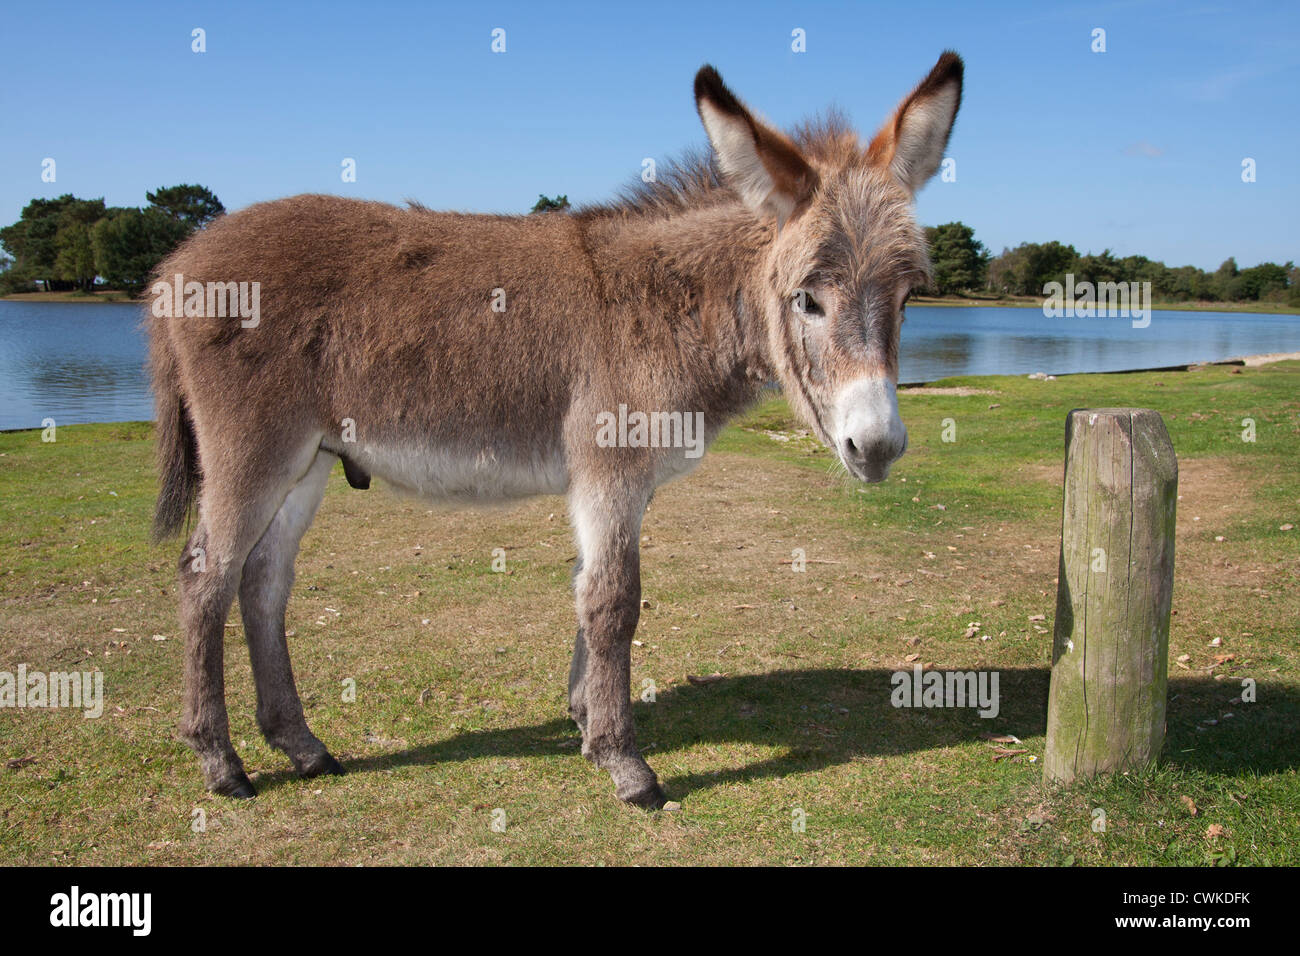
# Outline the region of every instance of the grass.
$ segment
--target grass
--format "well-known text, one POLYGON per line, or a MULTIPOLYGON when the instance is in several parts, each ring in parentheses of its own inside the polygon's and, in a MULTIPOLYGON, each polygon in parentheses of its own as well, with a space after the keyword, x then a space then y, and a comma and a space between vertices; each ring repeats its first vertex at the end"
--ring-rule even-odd
POLYGON ((154 490, 149 424, 61 427, 48 445, 37 431, 0 434, 0 670, 102 670, 107 704, 100 720, 61 710, 0 710, 0 863, 27 864, 378 863, 1295 865, 1300 859, 1300 645, 1300 531, 1280 529, 1300 522, 1300 362, 1265 367, 1071 377, 951 379, 900 397, 912 444, 886 484, 849 483, 774 397, 727 430, 695 475, 660 490, 643 526, 644 598, 631 679, 638 694, 653 681, 655 701, 635 703, 639 741, 681 812, 646 813, 617 803, 607 776, 580 759, 578 731, 565 718, 565 685, 573 626, 568 583, 574 552, 561 499, 539 499, 505 510, 438 512, 380 490, 352 491, 336 470, 320 515, 304 542, 288 623, 296 673, 310 725, 350 770, 346 777, 301 781, 256 732, 251 675, 236 614, 227 630, 227 692, 234 741, 261 792, 240 804, 204 793, 193 756, 176 740, 182 647, 175 623, 175 541, 152 547, 146 538, 154 490), (1041 783, 1059 529, 1063 422, 1071 407, 1152 406, 1165 416, 1181 465, 1167 742, 1160 768, 1062 788, 1041 783), (1001 713, 989 720, 967 710, 893 709, 890 676, 914 663, 928 667, 999 672, 1001 713), (997 760, 990 734, 1014 734, 1027 752, 997 760), (1233 703, 1246 676, 1259 682, 1256 703, 1233 703), (506 573, 491 571, 494 548, 506 549, 506 573), (718 672, 723 680, 697 686, 685 677, 718 672), (1256 442, 1242 441, 1243 418, 1254 419, 1256 442), (807 571, 791 571, 795 548, 807 555, 807 571), (505 811, 505 832, 490 829, 496 809, 505 811))

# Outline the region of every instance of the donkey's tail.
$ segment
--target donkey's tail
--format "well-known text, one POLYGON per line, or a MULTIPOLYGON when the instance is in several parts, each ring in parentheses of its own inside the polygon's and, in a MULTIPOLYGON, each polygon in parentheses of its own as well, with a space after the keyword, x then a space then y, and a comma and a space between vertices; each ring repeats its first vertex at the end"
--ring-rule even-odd
POLYGON ((174 357, 165 343, 156 337, 151 350, 150 367, 155 395, 156 429, 156 450, 160 479, 160 488, 156 504, 152 534, 156 542, 174 534, 183 524, 196 497, 200 480, 200 472, 194 431, 181 388, 174 357))

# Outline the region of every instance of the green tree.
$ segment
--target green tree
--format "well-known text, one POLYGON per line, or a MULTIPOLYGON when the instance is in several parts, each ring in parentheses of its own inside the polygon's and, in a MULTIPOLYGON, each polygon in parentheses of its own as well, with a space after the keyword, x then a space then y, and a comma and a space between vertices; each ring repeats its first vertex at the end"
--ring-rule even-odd
POLYGON ((1107 282, 1131 281, 1135 279, 1134 270, 1127 269, 1124 263, 1114 257, 1108 248, 1098 255, 1090 254, 1079 257, 1073 267, 1076 283, 1087 281, 1095 284, 1107 282))
POLYGON ((71 282, 79 289, 89 292, 93 289, 96 272, 90 234, 91 226, 81 222, 74 222, 61 229, 57 238, 58 250, 55 263, 55 278, 71 282))
POLYGON ((1066 274, 1077 271, 1079 255, 1072 245, 1065 245, 1055 240, 1039 245, 1031 244, 1027 265, 1027 286, 1029 295, 1041 295, 1046 284, 1053 281, 1064 283, 1066 274))
POLYGON ((530 213, 537 213, 553 211, 562 211, 570 208, 570 203, 566 195, 558 195, 553 199, 547 197, 547 196, 539 194, 539 198, 531 210, 530 213))
POLYGON ((150 206, 160 211, 177 222, 185 224, 191 231, 204 227, 214 219, 225 212, 225 208, 216 195, 207 188, 196 184, 183 184, 175 186, 162 188, 145 194, 150 206))
POLYGON ((1006 249, 989 264, 989 287, 1000 293, 1029 296, 1042 295, 1044 286, 1053 281, 1064 283, 1066 273, 1077 272, 1079 257, 1073 246, 1051 241, 1047 243, 1023 243, 1014 249, 1006 249))
POLYGON ((18 292, 34 291, 35 288, 28 277, 15 267, 14 259, 8 255, 0 253, 0 295, 6 295, 18 292))
POLYGON ((142 210, 134 208, 111 209, 90 231, 97 272, 112 286, 125 289, 135 295, 142 290, 159 262, 191 233, 188 225, 173 218, 153 206, 142 210))
POLYGON ((57 274, 56 262, 58 254, 57 238, 63 210, 83 201, 69 194, 54 199, 34 199, 25 206, 18 221, 0 230, 0 242, 15 259, 15 270, 33 280, 43 280, 50 289, 57 274))
POLYGON ((75 200, 65 205, 60 213, 55 241, 56 254, 54 266, 54 278, 72 283, 75 287, 88 292, 93 290, 96 273, 91 237, 91 230, 94 224, 105 215, 105 204, 103 198, 92 200, 75 200))
POLYGON ((1014 250, 1005 247, 1001 253, 990 261, 987 271, 987 286, 990 290, 1003 295, 1023 294, 1019 291, 1019 278, 1026 256, 1023 246, 1014 250))
POLYGON ((1210 298, 1227 301, 1232 301, 1238 298, 1241 287, 1239 281, 1239 270, 1234 257, 1230 257, 1220 265, 1214 274, 1210 289, 1210 298))
POLYGON ((1267 262, 1239 271, 1237 293, 1241 298, 1249 300, 1283 300, 1288 283, 1288 274, 1294 264, 1289 262, 1285 265, 1267 262))
POLYGON ((929 245, 933 271, 933 287, 942 294, 953 294, 983 287, 990 256, 983 244, 974 238, 974 229, 960 222, 953 222, 933 227, 927 227, 925 231, 929 245))

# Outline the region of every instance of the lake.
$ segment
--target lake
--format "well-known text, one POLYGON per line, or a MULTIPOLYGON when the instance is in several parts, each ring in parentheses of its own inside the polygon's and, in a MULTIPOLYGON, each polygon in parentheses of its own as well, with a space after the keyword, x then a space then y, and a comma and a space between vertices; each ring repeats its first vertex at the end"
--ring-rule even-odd
MULTIPOLYGON (((1147 328, 1135 329, 1128 318, 1045 318, 1039 309, 990 307, 911 307, 902 334, 900 381, 921 382, 958 375, 1095 372, 1176 365, 1261 353, 1300 351, 1300 316, 1155 311, 1147 328)), ((139 326, 143 308, 125 304, 0 302, 0 430, 40 427, 45 417, 61 424, 152 419, 152 405, 144 369, 146 344, 139 326)))

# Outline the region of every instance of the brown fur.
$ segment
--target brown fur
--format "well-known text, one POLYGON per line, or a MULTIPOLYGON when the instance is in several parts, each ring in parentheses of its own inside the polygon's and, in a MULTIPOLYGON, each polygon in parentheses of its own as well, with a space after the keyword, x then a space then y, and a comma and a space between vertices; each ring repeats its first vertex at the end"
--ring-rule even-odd
POLYGON ((197 750, 210 789, 244 797, 254 792, 229 741, 222 685, 222 627, 238 592, 257 684, 259 725, 305 775, 342 770, 303 721, 284 636, 284 615, 298 542, 320 500, 329 468, 341 456, 355 485, 373 474, 411 492, 454 500, 503 499, 536 492, 567 492, 579 541, 580 569, 575 576, 579 620, 569 706, 584 732, 583 754, 612 773, 621 799, 656 807, 665 797, 635 746, 629 705, 628 660, 639 607, 639 526, 652 489, 690 466, 679 448, 601 447, 595 440, 597 415, 619 409, 703 413, 709 438, 775 377, 798 410, 858 475, 879 476, 902 448, 840 434, 838 397, 857 381, 896 381, 901 299, 927 272, 924 242, 911 216, 911 192, 892 175, 883 146, 869 154, 843 121, 834 117, 784 135, 759 122, 706 67, 695 82, 701 114, 723 137, 727 173, 700 155, 661 170, 660 182, 640 185, 611 204, 543 216, 461 215, 311 194, 265 203, 219 219, 176 251, 159 269, 160 281, 260 282, 261 318, 255 329, 212 315, 149 321, 163 482, 155 523, 159 534, 176 530, 191 496, 198 495, 198 521, 181 560, 181 613, 187 644, 182 734, 197 750), (790 296, 803 288, 825 309, 823 319, 791 313, 790 296), (505 312, 493 312, 494 290, 505 290, 505 312), (779 229, 768 208, 790 216, 779 229), (739 195, 736 169, 749 178, 739 195))

